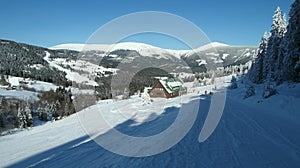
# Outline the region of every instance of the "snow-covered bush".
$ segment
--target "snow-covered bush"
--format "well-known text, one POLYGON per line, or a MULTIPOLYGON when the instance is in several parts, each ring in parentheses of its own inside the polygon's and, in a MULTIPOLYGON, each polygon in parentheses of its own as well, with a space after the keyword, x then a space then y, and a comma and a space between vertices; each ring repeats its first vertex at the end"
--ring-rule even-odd
POLYGON ((235 81, 233 84, 232 82, 228 88, 231 89, 237 89, 238 87, 237 83, 235 81))
POLYGON ((255 95, 255 89, 252 85, 248 85, 246 88, 246 93, 245 91, 244 99, 248 98, 255 95))
POLYGON ((130 95, 130 92, 128 88, 126 86, 124 89, 123 95, 123 99, 128 99, 130 95))
POLYGON ((233 75, 231 79, 231 83, 232 83, 237 81, 236 77, 233 75))
POLYGON ((276 89, 275 89, 273 84, 269 81, 266 81, 264 84, 263 96, 262 94, 263 98, 268 98, 276 94, 277 94, 277 93, 276 89))
POLYGON ((234 89, 238 88, 237 82, 236 81, 236 77, 234 76, 232 76, 231 83, 228 88, 230 89, 234 89))
POLYGON ((196 77, 193 82, 193 86, 191 87, 199 87, 200 85, 199 81, 196 77))

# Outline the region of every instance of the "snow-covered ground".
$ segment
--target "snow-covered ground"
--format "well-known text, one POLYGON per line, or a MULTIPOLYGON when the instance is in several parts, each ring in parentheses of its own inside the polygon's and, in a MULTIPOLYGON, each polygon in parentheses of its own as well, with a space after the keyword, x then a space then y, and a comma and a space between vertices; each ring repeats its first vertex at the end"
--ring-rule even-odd
POLYGON ((29 83, 27 86, 30 88, 33 88, 37 91, 46 91, 55 90, 60 86, 57 86, 52 83, 45 82, 41 81, 37 81, 33 83, 29 83))
POLYGON ((22 81, 27 83, 27 85, 29 88, 33 88, 37 91, 45 91, 54 90, 59 87, 57 86, 52 83, 40 81, 34 81, 29 78, 25 78, 25 79, 21 77, 11 76, 8 77, 8 81, 11 85, 12 86, 20 86, 20 82, 22 81))
POLYGON ((72 87, 69 87, 65 89, 67 90, 71 89, 72 94, 78 95, 79 94, 88 94, 92 95, 95 94, 95 90, 89 89, 81 89, 72 87))
POLYGON ((9 82, 12 87, 16 87, 15 89, 11 90, 7 90, 8 86, 4 86, 0 85, 0 96, 9 97, 15 98, 28 101, 35 101, 39 100, 38 95, 38 93, 36 92, 24 90, 20 88, 18 88, 20 85, 20 81, 28 83, 25 85, 29 88, 34 88, 35 90, 36 91, 45 91, 54 90, 59 87, 51 83, 40 81, 33 81, 28 78, 24 79, 24 78, 12 76, 8 76, 8 78, 7 82, 9 82))
MULTIPOLYGON (((4 86, 0 85, 0 96, 6 97, 10 97, 19 99, 27 101, 35 101, 39 100, 38 96, 38 92, 43 91, 48 91, 53 90, 55 91, 59 86, 56 85, 52 83, 40 81, 31 80, 30 78, 25 78, 13 76, 9 76, 7 81, 11 84, 9 85, 16 87, 16 89, 7 90, 8 86, 4 86), (36 91, 28 91, 18 87, 21 86, 21 82, 27 82, 26 86, 29 88, 32 88, 36 91)), ((67 90, 71 89, 72 95, 88 94, 93 95, 95 92, 95 90, 89 89, 81 89, 73 87, 67 87, 66 90, 67 90)))
MULTIPOLYGON (((215 131, 205 142, 199 143, 198 138, 212 100, 212 95, 198 95, 198 93, 191 93, 182 97, 173 99, 155 99, 151 105, 143 106, 139 97, 135 96, 127 100, 119 101, 105 100, 65 119, 35 127, 33 129, 6 136, 0 137, 0 167, 300 167, 300 124, 299 120, 300 98, 300 85, 292 85, 284 84, 278 88, 279 94, 267 99, 261 99, 261 86, 255 86, 256 96, 243 100, 244 84, 238 83, 240 88, 233 90, 227 90, 226 103, 222 117, 215 131), (173 122, 181 108, 187 107, 196 102, 200 102, 198 115, 192 128, 180 142, 165 152, 147 157, 126 157, 107 151, 89 138, 82 127, 81 121, 78 117, 84 115, 88 116, 98 111, 106 118, 110 120, 113 127, 126 134, 136 136, 147 136, 159 133, 165 129, 173 122)), ((215 81, 227 86, 228 78, 215 81)), ((110 132, 110 130, 104 129, 99 138, 110 132)), ((200 93, 209 88, 198 88, 200 93)), ((101 123, 98 124, 101 130, 101 123)))
POLYGON ((66 77, 67 79, 75 82, 93 86, 98 86, 98 85, 94 80, 95 76, 99 73, 103 74, 106 77, 105 72, 110 72, 114 74, 116 73, 117 69, 111 68, 105 68, 89 62, 81 60, 68 60, 61 58, 50 59, 50 53, 45 51, 46 55, 44 58, 49 64, 52 67, 54 67, 61 71, 65 72, 66 73, 66 77))
POLYGON ((6 97, 10 97, 24 100, 35 101, 39 99, 37 93, 29 91, 21 90, 11 90, 1 89, 0 87, 0 95, 6 97))

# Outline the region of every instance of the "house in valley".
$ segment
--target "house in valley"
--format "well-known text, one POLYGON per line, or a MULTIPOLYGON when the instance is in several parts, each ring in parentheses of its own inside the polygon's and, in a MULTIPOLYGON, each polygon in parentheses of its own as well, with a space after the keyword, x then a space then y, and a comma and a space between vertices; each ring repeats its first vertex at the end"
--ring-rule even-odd
POLYGON ((187 89, 183 86, 183 82, 178 78, 169 78, 162 80, 158 80, 157 82, 152 88, 149 92, 150 97, 153 98, 171 98, 179 96, 187 93, 187 89))

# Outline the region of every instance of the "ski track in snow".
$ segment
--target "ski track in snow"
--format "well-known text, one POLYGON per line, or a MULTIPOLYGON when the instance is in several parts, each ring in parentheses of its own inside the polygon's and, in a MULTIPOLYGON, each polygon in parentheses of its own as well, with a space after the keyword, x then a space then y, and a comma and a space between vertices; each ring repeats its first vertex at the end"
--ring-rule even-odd
MULTIPOLYGON (((287 117, 282 117, 280 110, 270 112, 255 106, 248 106, 241 100, 237 100, 234 96, 235 92, 229 91, 223 115, 214 133, 203 143, 198 143, 198 138, 209 108, 211 96, 200 96, 200 99, 194 99, 190 101, 201 101, 198 116, 192 128, 186 136, 176 145, 164 152, 153 156, 138 158, 121 156, 110 152, 99 146, 86 135, 81 127, 76 114, 71 116, 66 119, 36 127, 31 130, 21 132, 16 134, 0 137, 0 167, 223 167, 300 167, 300 123, 287 117)), ((131 121, 122 122, 115 127, 122 132, 137 136, 153 134, 166 128, 176 117, 178 113, 178 107, 171 107, 156 118, 133 126, 131 121)))

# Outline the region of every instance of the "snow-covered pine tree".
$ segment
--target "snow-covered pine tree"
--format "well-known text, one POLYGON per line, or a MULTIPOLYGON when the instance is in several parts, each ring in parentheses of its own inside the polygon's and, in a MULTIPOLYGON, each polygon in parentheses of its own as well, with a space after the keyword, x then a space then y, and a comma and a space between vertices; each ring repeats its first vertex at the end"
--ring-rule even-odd
POLYGON ((51 105, 47 102, 46 101, 45 106, 42 113, 42 120, 48 121, 51 120, 52 116, 52 110, 51 105))
POLYGON ((37 115, 38 113, 38 117, 41 121, 42 119, 42 109, 40 105, 39 105, 37 109, 36 110, 37 115))
POLYGON ((212 73, 211 80, 210 84, 213 85, 215 84, 215 80, 216 76, 214 70, 212 73))
POLYGON ((300 80, 300 0, 294 0, 296 1, 292 4, 289 16, 290 17, 286 35, 284 39, 284 40, 286 44, 286 55, 283 59, 283 68, 282 73, 285 81, 286 80, 291 80, 299 82, 300 80))
POLYGON ((130 92, 128 88, 126 86, 124 89, 123 95, 123 99, 125 99, 129 98, 130 92))
POLYGON ((269 36, 271 35, 267 32, 265 32, 263 37, 262 38, 259 46, 257 55, 253 62, 251 67, 247 75, 250 80, 251 81, 258 84, 263 82, 263 72, 264 58, 266 54, 269 36))
POLYGON ((274 79, 277 83, 281 83, 283 79, 282 67, 284 66, 283 64, 283 60, 286 54, 286 41, 284 37, 287 31, 287 27, 286 14, 283 14, 282 19, 282 24, 281 28, 279 32, 279 36, 281 40, 280 41, 279 46, 277 59, 274 66, 275 66, 274 69, 275 76, 274 74, 274 79))
POLYGON ((245 74, 246 66, 246 64, 240 64, 239 67, 239 71, 240 69, 239 75, 241 75, 241 76, 245 74))
POLYGON ((24 114, 26 116, 26 120, 27 126, 32 127, 33 125, 33 118, 31 112, 31 111, 28 105, 25 107, 24 114))
POLYGON ((284 37, 287 31, 287 22, 286 13, 282 13, 284 14, 281 16, 281 24, 280 25, 278 35, 279 33, 279 37, 282 37, 280 38, 284 37))
POLYGON ((272 26, 271 35, 269 39, 267 48, 266 55, 264 58, 263 75, 263 79, 271 78, 270 79, 270 80, 274 80, 274 75, 278 74, 277 70, 275 67, 277 61, 280 48, 279 46, 286 31, 286 23, 284 23, 284 20, 282 14, 281 9, 278 7, 275 12, 273 18, 272 26))
POLYGON ((54 105, 55 109, 54 107, 55 112, 54 110, 55 117, 63 117, 61 115, 60 108, 61 110, 61 105, 59 101, 60 100, 56 100, 55 104, 54 105))
POLYGON ((23 128, 23 117, 22 112, 20 106, 18 109, 17 115, 19 128, 23 128))
POLYGON ((151 104, 151 99, 149 94, 148 93, 148 89, 144 88, 144 91, 141 96, 143 105, 151 104))
POLYGON ((139 89, 137 92, 137 94, 140 98, 141 97, 141 93, 139 89))
POLYGON ((64 115, 68 115, 66 116, 70 115, 69 105, 66 101, 64 108, 64 115))
POLYGON ((19 107, 18 110, 18 111, 17 115, 19 124, 19 128, 26 128, 27 126, 27 120, 26 122, 27 119, 23 108, 19 107))

